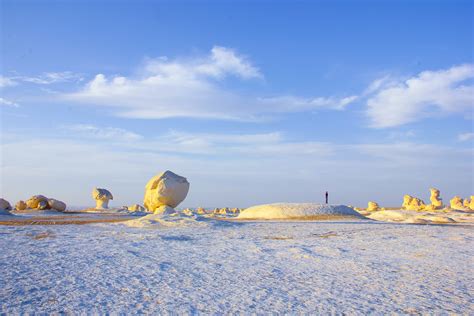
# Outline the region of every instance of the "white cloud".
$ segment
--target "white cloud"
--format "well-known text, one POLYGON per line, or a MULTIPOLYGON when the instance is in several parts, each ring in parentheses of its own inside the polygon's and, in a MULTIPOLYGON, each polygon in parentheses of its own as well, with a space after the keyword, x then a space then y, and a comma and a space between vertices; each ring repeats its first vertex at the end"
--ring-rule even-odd
POLYGON ((0 97, 0 105, 8 106, 13 107, 19 107, 19 104, 15 102, 8 100, 4 98, 0 97))
POLYGON ((88 137, 97 139, 102 140, 107 140, 120 142, 121 141, 134 141, 139 140, 143 138, 143 136, 133 132, 124 129, 112 127, 100 127, 88 124, 76 124, 74 125, 63 126, 63 129, 73 132, 77 135, 83 137, 88 137))
POLYGON ((6 87, 13 86, 17 84, 15 81, 10 78, 0 75, 0 88, 6 87))
POLYGON ((458 141, 462 142, 467 141, 474 140, 474 133, 470 132, 466 133, 463 133, 458 135, 458 141))
POLYGON ((474 103, 474 85, 467 81, 474 78, 474 64, 458 65, 445 70, 431 71, 425 71, 403 82, 390 80, 386 77, 373 82, 366 91, 366 93, 374 93, 367 101, 367 114, 371 121, 371 126, 377 128, 384 128, 397 126, 418 121, 424 118, 452 113, 460 113, 468 116, 472 114, 474 103))
POLYGON ((116 115, 129 118, 156 119, 172 117, 185 117, 251 121, 258 120, 275 113, 305 111, 321 108, 334 109, 342 109, 355 100, 355 96, 341 98, 327 97, 304 98, 292 96, 257 97, 235 92, 227 88, 223 88, 220 84, 223 79, 232 75, 243 79, 262 78, 263 76, 257 68, 252 65, 248 59, 227 48, 219 47, 214 47, 209 56, 202 58, 195 58, 186 60, 161 58, 146 61, 139 77, 107 77, 102 74, 96 75, 94 79, 87 83, 83 89, 77 92, 63 95, 62 99, 79 103, 109 107, 116 115))

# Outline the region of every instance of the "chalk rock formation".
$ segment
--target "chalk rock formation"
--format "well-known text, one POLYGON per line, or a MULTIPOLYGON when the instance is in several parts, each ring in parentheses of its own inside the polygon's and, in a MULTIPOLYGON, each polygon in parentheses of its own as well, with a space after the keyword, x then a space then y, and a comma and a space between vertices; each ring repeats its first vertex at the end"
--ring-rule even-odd
POLYGON ((21 200, 17 202, 15 206, 15 209, 18 210, 25 210, 27 208, 27 204, 22 200, 21 200))
POLYGON ((150 179, 145 188, 144 205, 148 210, 154 211, 163 206, 168 206, 175 209, 186 197, 189 190, 189 183, 186 178, 178 175, 170 171, 166 171, 159 174, 150 179))
POLYGON ((11 210, 12 209, 10 203, 6 200, 2 198, 0 198, 0 210, 7 211, 11 210))
POLYGON ((206 212, 204 208, 200 207, 198 209, 197 207, 196 213, 200 215, 206 214, 206 212))
POLYGON ((367 211, 373 212, 374 211, 379 211, 380 209, 378 203, 371 201, 370 202, 369 200, 368 205, 367 211))
POLYGON ((47 209, 49 205, 48 202, 48 198, 42 195, 35 195, 26 201, 27 207, 27 208, 34 209, 47 209))
POLYGON ((452 198, 450 201, 450 208, 456 210, 464 210, 466 209, 464 205, 463 204, 463 199, 461 197, 457 196, 456 196, 452 198))
POLYGON ((419 211, 423 210, 426 206, 423 200, 413 197, 409 195, 405 195, 403 201, 402 208, 406 210, 419 211))
POLYGON ((470 210, 473 210, 474 212, 474 196, 471 196, 469 206, 470 210))
POLYGON ((428 206, 428 209, 431 210, 438 210, 443 208, 444 206, 440 197, 440 192, 439 190, 434 188, 430 188, 430 197, 431 205, 428 206))
POLYGON ((184 214, 188 216, 190 216, 194 215, 194 213, 191 209, 187 208, 188 209, 185 209, 181 212, 184 214))
POLYGON ((96 209, 108 209, 108 204, 109 200, 113 200, 113 196, 112 195, 108 190, 100 188, 94 188, 92 192, 92 196, 96 201, 96 209))
POLYGON ((233 208, 230 210, 233 214, 237 214, 240 213, 240 209, 238 208, 233 208))
POLYGON ((127 210, 135 212, 139 211, 141 212, 146 211, 145 207, 142 206, 138 204, 134 204, 132 205, 128 207, 127 206, 127 210))
POLYGON ((470 203, 470 199, 468 198, 466 198, 465 200, 464 198, 463 205, 465 208, 469 208, 470 203))
POLYGON ((155 209, 153 213, 156 214, 163 215, 167 215, 176 214, 176 210, 173 208, 169 206, 165 205, 162 205, 155 209))
POLYGON ((48 202, 49 208, 54 209, 54 210, 62 212, 66 210, 66 205, 64 202, 54 199, 49 199, 48 202))

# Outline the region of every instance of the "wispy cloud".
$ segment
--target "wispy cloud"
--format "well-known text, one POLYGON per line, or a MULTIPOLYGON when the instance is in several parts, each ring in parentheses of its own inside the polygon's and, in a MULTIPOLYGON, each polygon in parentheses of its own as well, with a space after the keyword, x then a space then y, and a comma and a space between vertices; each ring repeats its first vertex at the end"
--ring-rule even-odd
POLYGON ((19 104, 13 101, 8 100, 4 98, 0 97, 0 105, 5 106, 15 107, 19 107, 19 104))
POLYGON ((361 205, 374 198, 374 192, 390 192, 377 195, 379 202, 400 205, 403 194, 427 194, 426 189, 437 184, 445 197, 457 194, 467 195, 471 184, 469 177, 451 178, 453 168, 469 175, 473 153, 472 149, 463 149, 416 143, 343 144, 304 142, 287 139, 279 132, 256 134, 197 134, 179 131, 172 131, 156 138, 144 138, 136 141, 111 144, 108 139, 90 138, 31 137, 31 135, 19 135, 12 139, 6 138, 0 145, 4 154, 1 170, 5 186, 1 190, 8 199, 23 199, 38 193, 54 196, 75 204, 93 203, 89 192, 96 185, 106 186, 117 196, 116 206, 142 201, 144 185, 151 176, 162 170, 169 169, 188 177, 193 187, 183 206, 230 205, 242 206, 279 200, 294 201, 317 200, 319 191, 329 190, 338 203, 357 203, 361 205), (457 188, 459 192, 445 192, 442 185, 457 188), (24 154, 25 148, 35 153, 35 160, 24 154), (436 155, 426 155, 426 152, 436 152, 436 155), (359 190, 360 186, 374 190, 359 190), (24 181, 25 177, 31 177, 29 181, 24 181), (408 174, 411 181, 406 181, 408 174))
POLYGON ((425 71, 416 76, 404 81, 396 81, 387 77, 374 81, 365 92, 370 95, 367 101, 367 114, 371 122, 371 127, 380 128, 395 127, 420 120, 424 118, 451 113, 459 113, 472 116, 474 105, 474 85, 468 81, 474 77, 474 65, 467 64, 436 71, 425 71))
POLYGON ((251 121, 260 120, 266 116, 278 113, 306 111, 323 108, 341 110, 357 98, 353 96, 337 98, 333 97, 316 97, 306 98, 288 95, 266 96, 257 96, 235 91, 220 84, 226 77, 233 76, 245 80, 263 78, 263 74, 251 63, 249 59, 228 48, 220 47, 214 47, 208 56, 200 58, 176 59, 161 58, 147 60, 139 72, 139 77, 108 77, 103 74, 98 74, 79 91, 62 95, 63 99, 73 102, 108 107, 117 115, 122 117, 148 119, 157 119, 175 117, 209 118, 214 119, 251 121))
POLYGON ((474 140, 474 133, 472 132, 468 132, 466 133, 462 133, 457 136, 458 141, 463 142, 467 141, 474 140))
POLYGON ((139 140, 144 137, 138 134, 121 128, 111 127, 100 127, 88 124, 75 124, 71 125, 63 126, 63 129, 72 132, 76 135, 86 138, 93 138, 101 140, 119 141, 134 141, 139 140))
POLYGON ((70 71, 66 71, 62 72, 46 72, 39 75, 33 76, 15 75, 7 77, 5 76, 0 76, 0 87, 5 87, 12 86, 16 85, 20 83, 28 83, 40 85, 49 85, 58 83, 71 82, 79 82, 83 80, 83 76, 80 74, 74 73, 70 71))

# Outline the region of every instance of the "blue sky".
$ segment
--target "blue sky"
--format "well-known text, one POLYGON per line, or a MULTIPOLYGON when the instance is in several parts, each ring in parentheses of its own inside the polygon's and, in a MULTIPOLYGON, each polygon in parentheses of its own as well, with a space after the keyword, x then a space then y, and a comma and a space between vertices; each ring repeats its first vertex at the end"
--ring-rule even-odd
POLYGON ((455 194, 465 197, 474 193, 473 132, 473 3, 468 1, 270 1, 3 1, 1 5, 1 156, 2 160, 1 195, 12 202, 40 193, 77 205, 91 204, 90 192, 95 185, 111 189, 116 206, 141 202, 145 183, 156 173, 168 169, 187 177, 191 183, 191 191, 182 206, 246 206, 262 203, 285 201, 322 201, 324 191, 329 190, 332 202, 364 206, 371 199, 388 206, 401 204, 403 194, 412 194, 428 200, 430 185, 439 188, 446 202, 455 194))

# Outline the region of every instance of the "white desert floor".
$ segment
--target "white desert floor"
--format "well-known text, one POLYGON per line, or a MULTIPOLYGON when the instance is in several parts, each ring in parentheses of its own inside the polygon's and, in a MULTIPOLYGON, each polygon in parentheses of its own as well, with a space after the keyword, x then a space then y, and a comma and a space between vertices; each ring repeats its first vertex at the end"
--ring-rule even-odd
POLYGON ((227 222, 204 219, 197 221, 190 219, 187 227, 165 227, 158 225, 141 228, 117 224, 32 226, 0 226, 0 266, 0 312, 9 314, 28 313, 142 313, 169 312, 197 314, 258 313, 334 313, 360 314, 411 313, 438 314, 443 313, 474 314, 474 226, 467 224, 443 225, 423 225, 388 223, 356 219, 344 221, 295 222, 289 221, 227 222))

